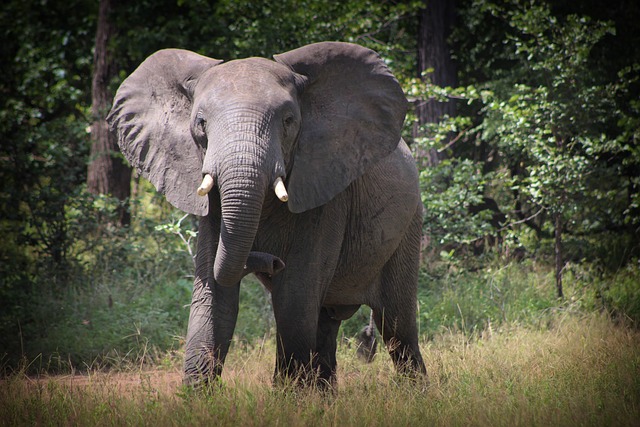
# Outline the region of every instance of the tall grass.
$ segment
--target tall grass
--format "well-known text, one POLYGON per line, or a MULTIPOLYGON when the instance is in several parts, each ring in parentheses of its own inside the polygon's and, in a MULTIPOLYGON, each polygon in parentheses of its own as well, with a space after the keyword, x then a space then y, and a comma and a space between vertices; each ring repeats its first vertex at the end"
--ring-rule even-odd
POLYGON ((460 331, 450 331, 421 344, 431 378, 427 388, 396 376, 387 355, 379 355, 371 365, 360 364, 349 346, 341 345, 339 352, 339 391, 331 396, 309 391, 283 391, 272 388, 270 378, 274 357, 274 348, 271 339, 230 353, 221 384, 203 394, 181 388, 178 367, 152 371, 97 373, 82 377, 74 376, 32 379, 16 374, 3 381, 0 391, 0 420, 6 425, 198 425, 208 423, 219 425, 361 425, 371 426, 404 425, 489 425, 493 426, 604 425, 637 425, 640 414, 640 335, 632 330, 616 326, 605 315, 558 315, 554 326, 544 331, 518 326, 506 328, 499 332, 488 330, 473 340, 460 331))
POLYGON ((72 268, 65 275, 55 276, 46 263, 31 272, 33 281, 28 285, 6 279, 0 289, 0 397, 0 425, 39 425, 62 424, 85 425, 189 425, 209 423, 228 425, 638 425, 640 394, 640 269, 636 260, 611 269, 599 268, 597 263, 568 263, 565 269, 565 300, 556 299, 552 264, 532 258, 516 263, 493 254, 468 262, 449 256, 431 262, 420 276, 418 314, 423 351, 430 375, 430 385, 412 383, 397 376, 383 348, 372 365, 363 365, 355 356, 354 337, 369 320, 367 307, 342 324, 339 352, 339 392, 333 396, 300 390, 282 392, 270 386, 275 356, 274 323, 269 295, 252 279, 241 284, 240 313, 221 383, 204 394, 181 388, 182 347, 187 326, 193 265, 189 251, 175 233, 193 236, 193 223, 169 213, 161 227, 156 220, 140 220, 128 230, 95 233, 101 240, 82 239, 72 268))

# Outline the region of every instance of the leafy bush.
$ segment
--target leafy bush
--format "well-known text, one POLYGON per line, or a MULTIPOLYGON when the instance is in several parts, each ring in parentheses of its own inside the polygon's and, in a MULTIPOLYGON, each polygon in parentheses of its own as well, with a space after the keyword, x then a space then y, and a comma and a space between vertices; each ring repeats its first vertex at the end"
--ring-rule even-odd
POLYGON ((601 297, 604 308, 613 315, 613 317, 623 323, 630 323, 637 328, 640 326, 640 262, 636 259, 634 263, 630 263, 618 272, 613 275, 612 280, 603 281, 601 285, 601 297))
MULTIPOLYGON (((3 287, 0 316, 0 346, 6 354, 0 355, 6 364, 14 367, 22 359, 39 361, 31 368, 82 368, 88 364, 109 365, 117 362, 115 354, 143 360, 152 349, 166 350, 180 345, 179 338, 186 331, 193 265, 181 242, 170 235, 155 229, 155 222, 164 216, 162 209, 149 208, 149 216, 140 215, 131 227, 123 229, 113 226, 118 202, 106 197, 96 197, 82 193, 68 201, 66 219, 69 242, 66 264, 57 266, 46 257, 37 258, 27 274, 8 277, 3 287)), ((145 209, 139 201, 133 204, 139 211, 145 209)))

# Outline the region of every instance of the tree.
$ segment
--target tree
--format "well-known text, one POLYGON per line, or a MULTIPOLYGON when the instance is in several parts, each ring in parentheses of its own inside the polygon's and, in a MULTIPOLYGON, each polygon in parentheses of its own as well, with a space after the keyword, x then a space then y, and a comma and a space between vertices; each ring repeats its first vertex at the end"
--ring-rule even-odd
POLYGON ((4 42, 1 47, 2 55, 0 90, 0 138, 4 141, 0 146, 0 179, 2 186, 0 197, 0 212, 3 234, 8 237, 0 246, 4 277, 28 275, 35 264, 46 265, 52 277, 65 270, 70 244, 70 232, 66 216, 68 207, 80 184, 86 180, 86 117, 88 100, 85 96, 88 83, 91 45, 87 42, 87 34, 92 31, 92 2, 84 0, 73 0, 42 6, 38 1, 8 1, 0 10, 0 25, 4 42))
MULTIPOLYGON (((449 0, 429 0, 424 2, 424 6, 418 13, 417 50, 417 59, 418 77, 422 79, 428 79, 431 84, 441 87, 457 87, 457 77, 455 64, 451 57, 448 41, 455 19, 455 1, 449 0)), ((451 100, 433 99, 419 100, 416 106, 417 126, 415 136, 419 136, 425 125, 439 123, 445 116, 454 117, 456 113, 455 102, 451 100)), ((432 166, 438 165, 440 159, 439 150, 434 147, 423 154, 428 157, 427 165, 432 166)), ((447 138, 443 142, 446 146, 447 138)))
POLYGON ((497 217, 501 215, 494 201, 483 196, 484 189, 490 177, 483 172, 483 159, 475 156, 467 158, 463 155, 466 145, 465 134, 472 125, 469 117, 457 114, 457 102, 468 95, 458 88, 457 66, 453 59, 450 38, 455 29, 457 14, 455 1, 425 1, 418 12, 417 41, 417 67, 419 80, 411 83, 409 92, 415 99, 414 151, 421 173, 421 183, 425 208, 425 234, 432 248, 447 247, 447 254, 452 253, 451 248, 460 248, 471 244, 479 246, 484 243, 484 237, 495 233, 494 228, 499 226, 497 217))
POLYGON ((602 70, 602 64, 594 60, 595 47, 606 37, 615 34, 614 23, 594 20, 573 14, 558 18, 545 3, 516 4, 508 8, 489 3, 477 2, 494 17, 509 26, 502 41, 511 71, 495 73, 501 77, 484 83, 487 90, 482 92, 484 120, 479 128, 481 139, 495 147, 510 174, 507 178, 516 200, 517 211, 527 204, 542 219, 538 232, 551 228, 553 237, 557 296, 563 298, 562 274, 565 265, 564 234, 592 234, 624 222, 624 201, 634 197, 638 190, 625 185, 627 178, 620 168, 625 161, 639 162, 621 125, 626 117, 624 97, 637 79, 630 74, 632 67, 613 80, 602 70))
POLYGON ((93 75, 92 84, 92 113, 93 123, 91 127, 92 142, 90 160, 88 168, 87 187, 90 192, 96 194, 108 194, 115 197, 122 202, 119 213, 119 221, 121 225, 128 225, 130 221, 130 216, 128 208, 128 199, 131 193, 131 169, 119 153, 116 137, 110 133, 105 119, 111 105, 112 95, 109 85, 116 72, 113 55, 109 50, 109 44, 114 31, 111 19, 112 9, 111 0, 100 0, 95 42, 93 75))

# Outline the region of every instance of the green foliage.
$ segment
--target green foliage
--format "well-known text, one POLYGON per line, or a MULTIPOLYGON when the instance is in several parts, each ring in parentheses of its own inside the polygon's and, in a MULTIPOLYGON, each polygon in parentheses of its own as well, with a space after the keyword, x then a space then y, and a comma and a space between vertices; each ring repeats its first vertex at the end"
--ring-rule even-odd
POLYGON ((473 272, 467 269, 464 262, 453 257, 443 256, 443 261, 432 264, 428 270, 423 270, 420 280, 419 303, 419 321, 421 333, 430 337, 440 336, 444 331, 459 331, 469 337, 478 337, 491 331, 496 331, 516 325, 524 326, 536 330, 543 330, 554 325, 558 314, 577 314, 598 311, 604 311, 618 319, 622 324, 637 326, 640 321, 640 282, 637 277, 640 272, 637 264, 631 264, 616 273, 611 273, 580 263, 569 263, 565 268, 565 301, 558 301, 554 292, 554 273, 552 267, 544 263, 525 261, 520 263, 508 262, 495 258, 483 268, 473 272))
POLYGON ((296 1, 290 0, 278 2, 258 1, 233 1, 228 0, 221 2, 218 10, 229 30, 225 37, 226 44, 231 46, 230 56, 234 58, 252 56, 262 56, 266 57, 307 44, 322 41, 342 41, 355 42, 381 50, 390 61, 396 61, 405 66, 408 60, 403 53, 407 46, 412 46, 415 42, 406 31, 420 2, 378 2, 366 0, 359 0, 346 2, 324 1, 296 1))
POLYGON ((201 0, 172 0, 152 1, 144 0, 131 3, 121 3, 116 6, 113 18, 119 31, 119 36, 113 42, 113 48, 120 60, 121 80, 149 55, 157 50, 168 47, 184 48, 209 56, 226 60, 255 56, 267 57, 311 43, 322 41, 350 41, 380 50, 395 70, 408 69, 413 66, 412 58, 406 52, 415 46, 414 29, 415 25, 414 14, 422 2, 418 1, 401 1, 381 2, 361 0, 347 2, 286 0, 279 2, 257 1, 231 1, 209 2, 201 0))
POLYGON ((611 281, 603 281, 600 288, 601 296, 603 307, 617 319, 624 323, 629 322, 637 328, 640 324, 640 269, 638 268, 639 262, 635 259, 635 265, 631 263, 616 273, 611 281))
MULTIPOLYGON (((617 36, 615 23, 566 12, 559 14, 546 2, 493 1, 468 1, 459 9, 461 21, 451 38, 462 69, 459 77, 466 88, 437 88, 428 82, 410 82, 408 95, 417 99, 457 100, 460 116, 422 129, 426 137, 415 140, 414 151, 418 157, 434 150, 445 160, 421 171, 421 184, 426 211, 425 230, 429 237, 432 253, 470 243, 487 234, 504 254, 523 245, 530 252, 537 252, 546 245, 553 244, 554 220, 558 214, 568 247, 588 236, 605 236, 613 231, 624 241, 637 240, 638 208, 638 130, 639 56, 629 56, 621 69, 613 68, 601 52, 617 36)), ((593 251, 580 249, 582 259, 602 259, 593 244, 593 251)), ((638 246, 632 244, 625 260, 637 252, 638 246)))
POLYGON ((20 277, 6 277, 1 289, 0 331, 3 362, 14 367, 21 359, 36 360, 30 369, 58 369, 83 368, 87 365, 110 366, 127 357, 146 362, 153 360, 153 352, 178 347, 186 326, 192 279, 193 264, 181 241, 166 233, 155 229, 156 222, 163 219, 162 213, 153 208, 148 216, 142 216, 146 207, 133 202, 140 215, 127 230, 114 227, 118 201, 104 196, 98 198, 82 192, 69 200, 65 222, 70 240, 67 263, 62 271, 52 270, 49 262, 35 263, 26 280, 20 281, 20 277))
MULTIPOLYGON (((424 232, 429 238, 429 245, 426 249, 431 252, 472 245, 482 245, 484 237, 498 234, 504 226, 501 212, 493 199, 486 196, 497 197, 501 188, 495 184, 505 178, 501 172, 488 169, 486 162, 473 158, 463 151, 465 145, 471 143, 477 132, 470 118, 462 115, 455 117, 445 117, 438 123, 432 123, 421 126, 419 131, 423 136, 413 138, 413 150, 420 168, 420 185, 425 212, 424 217, 424 232), (434 164, 423 164, 429 152, 436 152, 443 158, 434 164)), ((478 99, 479 95, 473 87, 455 89, 451 88, 441 88, 414 79, 410 81, 409 96, 414 96, 418 99, 438 99, 443 101, 447 98, 465 100, 470 103, 478 99)))
POLYGON ((55 279, 66 271, 71 240, 66 217, 67 205, 85 179, 88 142, 87 127, 88 93, 82 89, 90 85, 91 41, 86 38, 92 27, 92 21, 81 13, 70 14, 70 10, 90 14, 89 3, 80 1, 61 3, 46 9, 30 1, 16 2, 5 4, 0 12, 0 27, 3 33, 2 57, 12 59, 2 62, 0 89, 0 138, 4 142, 0 147, 0 179, 2 186, 0 197, 0 226, 5 237, 0 246, 2 276, 11 283, 29 280, 37 261, 47 263, 55 279))
POLYGON ((423 204, 425 205, 425 231, 428 235, 437 240, 433 243, 441 247, 452 243, 470 243, 492 232, 491 211, 486 209, 476 213, 470 212, 474 206, 480 206, 483 202, 483 190, 490 176, 482 174, 482 165, 467 159, 445 159, 437 165, 432 167, 423 169, 420 174, 423 204), (451 221, 451 217, 456 217, 457 221, 451 221))
POLYGON ((37 340, 43 333, 36 328, 46 322, 47 314, 53 310, 39 305, 49 295, 65 295, 69 284, 82 267, 76 260, 75 240, 87 229, 86 218, 74 214, 77 206, 88 203, 81 187, 86 177, 86 163, 88 152, 88 107, 91 67, 94 26, 93 2, 75 1, 46 5, 32 1, 10 1, 0 9, 0 27, 3 35, 0 89, 0 168, 0 228, 4 237, 0 245, 0 327, 2 334, 0 348, 17 358, 29 344, 24 340, 28 336, 37 340))
POLYGON ((240 295, 240 305, 238 318, 234 334, 234 340, 242 343, 246 346, 251 346, 260 340, 269 339, 274 339, 275 331, 275 320, 271 303, 271 294, 252 276, 248 276, 241 282, 240 295))
POLYGON ((420 312, 419 317, 421 332, 430 336, 436 335, 445 330, 453 330, 460 331, 471 336, 480 334, 489 329, 511 324, 520 324, 539 326, 546 310, 554 307, 556 303, 551 292, 552 288, 546 285, 551 278, 548 271, 540 271, 530 266, 525 267, 515 264, 498 265, 473 273, 460 268, 454 259, 449 258, 441 268, 446 268, 441 277, 428 276, 425 272, 421 280, 420 303, 420 312))

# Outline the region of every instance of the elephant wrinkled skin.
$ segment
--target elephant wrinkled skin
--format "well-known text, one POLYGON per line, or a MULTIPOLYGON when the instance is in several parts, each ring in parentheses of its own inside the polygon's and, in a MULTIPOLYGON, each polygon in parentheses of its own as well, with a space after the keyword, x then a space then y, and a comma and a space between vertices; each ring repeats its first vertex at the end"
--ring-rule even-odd
POLYGON ((195 280, 186 344, 185 383, 200 383, 220 375, 236 323, 240 278, 253 271, 271 292, 277 328, 276 380, 291 378, 320 385, 335 384, 337 332, 341 321, 351 316, 362 303, 371 307, 376 324, 398 370, 411 375, 427 374, 419 349, 416 322, 417 276, 422 215, 417 173, 413 159, 400 134, 408 104, 396 79, 375 52, 353 44, 323 41, 269 58, 253 58, 224 62, 179 49, 160 50, 145 60, 119 87, 108 121, 127 160, 178 208, 200 217, 195 280))

